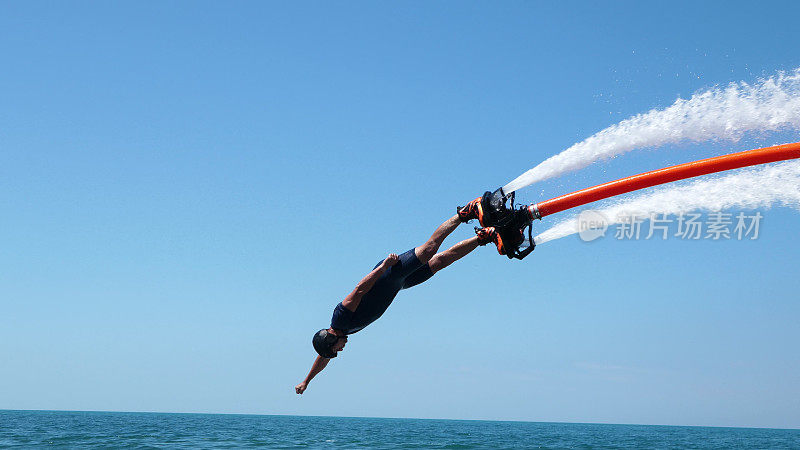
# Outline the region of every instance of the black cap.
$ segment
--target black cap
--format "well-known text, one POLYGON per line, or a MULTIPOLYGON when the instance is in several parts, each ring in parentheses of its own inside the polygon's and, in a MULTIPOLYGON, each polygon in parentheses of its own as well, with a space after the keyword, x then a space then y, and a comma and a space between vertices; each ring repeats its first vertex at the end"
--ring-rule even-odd
POLYGON ((321 356, 327 358, 334 358, 337 356, 337 352, 333 351, 331 347, 339 340, 339 336, 332 334, 326 329, 322 329, 314 334, 312 341, 313 346, 316 352, 321 356))

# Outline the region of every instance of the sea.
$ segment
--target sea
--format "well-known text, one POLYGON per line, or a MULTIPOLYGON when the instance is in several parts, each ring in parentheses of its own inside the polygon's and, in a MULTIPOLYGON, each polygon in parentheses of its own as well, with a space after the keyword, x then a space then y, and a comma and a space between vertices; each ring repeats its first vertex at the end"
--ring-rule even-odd
POLYGON ((394 449, 692 449, 800 449, 800 430, 771 429, 563 423, 455 420, 243 415, 54 411, 20 411, 0 410, 0 448, 257 448, 295 449, 300 448, 323 449, 346 448, 394 449))

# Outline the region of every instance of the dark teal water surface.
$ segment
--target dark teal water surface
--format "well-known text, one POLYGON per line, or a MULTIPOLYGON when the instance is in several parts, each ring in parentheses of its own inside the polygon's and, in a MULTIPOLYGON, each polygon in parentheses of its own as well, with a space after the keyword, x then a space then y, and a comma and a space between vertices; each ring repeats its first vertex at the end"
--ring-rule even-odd
POLYGON ((800 430, 586 424, 440 420, 236 415, 43 411, 0 411, 0 446, 105 448, 112 447, 145 448, 225 448, 248 447, 283 448, 421 448, 425 449, 522 448, 682 448, 707 449, 752 448, 800 448, 800 430))

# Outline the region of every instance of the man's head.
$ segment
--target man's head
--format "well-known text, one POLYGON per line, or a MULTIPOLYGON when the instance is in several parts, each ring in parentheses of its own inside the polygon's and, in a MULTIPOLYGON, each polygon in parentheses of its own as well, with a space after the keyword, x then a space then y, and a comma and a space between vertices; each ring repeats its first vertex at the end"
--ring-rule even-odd
POLYGON ((327 358, 336 358, 338 351, 343 350, 347 341, 347 335, 329 328, 320 330, 315 334, 312 340, 312 343, 315 350, 320 356, 327 358))

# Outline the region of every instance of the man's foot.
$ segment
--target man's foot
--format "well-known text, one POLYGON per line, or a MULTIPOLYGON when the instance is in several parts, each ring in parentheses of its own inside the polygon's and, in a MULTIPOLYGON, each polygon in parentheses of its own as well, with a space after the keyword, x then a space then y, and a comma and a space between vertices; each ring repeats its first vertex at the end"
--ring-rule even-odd
MULTIPOLYGON (((475 232, 478 237, 478 241, 479 245, 485 245, 491 242, 495 244, 500 255, 506 255, 507 253, 503 239, 494 227, 481 228, 475 227, 475 232)), ((524 239, 524 236, 520 230, 520 237, 524 239)))
POLYGON ((480 197, 471 201, 465 206, 457 208, 457 214, 462 223, 465 223, 473 219, 477 219, 482 222, 482 218, 483 214, 482 210, 481 203, 482 198, 480 197))
POLYGON ((475 227, 475 232, 478 239, 478 244, 482 246, 492 242, 497 243, 499 239, 499 236, 494 227, 481 228, 475 227))

